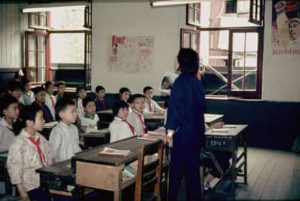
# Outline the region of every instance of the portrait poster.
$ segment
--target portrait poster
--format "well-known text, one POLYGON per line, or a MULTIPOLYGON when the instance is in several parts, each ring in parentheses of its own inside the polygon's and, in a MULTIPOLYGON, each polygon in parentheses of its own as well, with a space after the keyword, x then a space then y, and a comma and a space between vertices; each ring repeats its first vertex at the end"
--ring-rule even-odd
POLYGON ((272 0, 272 51, 273 55, 299 55, 300 53, 300 0, 272 0))
POLYGON ((108 66, 110 72, 116 72, 129 73, 142 74, 153 73, 153 62, 154 40, 154 36, 119 36, 116 35, 112 36, 111 45, 109 48, 109 55, 108 66))

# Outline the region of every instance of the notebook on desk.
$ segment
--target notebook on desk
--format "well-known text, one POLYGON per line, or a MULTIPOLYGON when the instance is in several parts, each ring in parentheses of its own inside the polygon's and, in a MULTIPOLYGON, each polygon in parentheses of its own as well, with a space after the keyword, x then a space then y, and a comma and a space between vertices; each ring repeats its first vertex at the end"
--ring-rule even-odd
POLYGON ((132 153, 134 153, 130 150, 123 150, 115 149, 107 147, 105 147, 102 151, 98 152, 98 154, 103 155, 115 157, 125 157, 131 154, 132 153))

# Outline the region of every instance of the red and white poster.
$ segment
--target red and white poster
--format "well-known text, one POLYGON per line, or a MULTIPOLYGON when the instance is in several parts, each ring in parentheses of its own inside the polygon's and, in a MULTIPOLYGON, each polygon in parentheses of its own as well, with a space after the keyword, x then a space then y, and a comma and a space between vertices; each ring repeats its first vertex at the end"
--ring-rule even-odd
POLYGON ((274 55, 300 55, 300 0, 273 0, 272 5, 272 50, 274 55))

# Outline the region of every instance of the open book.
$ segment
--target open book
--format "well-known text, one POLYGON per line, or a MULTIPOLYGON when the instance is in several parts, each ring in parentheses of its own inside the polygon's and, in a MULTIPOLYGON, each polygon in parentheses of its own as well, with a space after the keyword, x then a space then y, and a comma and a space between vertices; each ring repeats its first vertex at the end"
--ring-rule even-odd
POLYGON ((120 150, 107 147, 105 147, 102 151, 98 152, 99 154, 104 155, 116 157, 125 157, 131 154, 132 152, 129 150, 120 150))

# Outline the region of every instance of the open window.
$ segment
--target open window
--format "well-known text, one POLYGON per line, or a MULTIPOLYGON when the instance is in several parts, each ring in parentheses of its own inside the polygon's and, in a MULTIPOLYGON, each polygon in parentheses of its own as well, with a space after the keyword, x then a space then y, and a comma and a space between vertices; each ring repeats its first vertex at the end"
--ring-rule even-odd
MULTIPOLYGON (((196 19, 198 23, 186 23, 197 28, 195 32, 199 31, 199 51, 201 65, 204 70, 204 74, 203 81, 205 85, 206 95, 223 95, 240 97, 245 98, 261 98, 261 80, 263 44, 263 23, 252 23, 251 18, 253 8, 256 12, 255 14, 257 21, 262 16, 263 8, 263 0, 254 5, 251 0, 221 0, 219 1, 201 1, 201 5, 196 8, 200 8, 198 11, 193 4, 187 6, 187 22, 190 22, 196 19), (195 18, 197 11, 200 18, 195 18)), ((181 29, 181 47, 184 40, 188 42, 188 33, 184 33, 181 29)))
POLYGON ((26 75, 32 83, 41 83, 47 80, 59 81, 60 80, 65 80, 68 86, 72 87, 73 86, 84 85, 89 90, 91 81, 90 77, 91 67, 91 41, 92 36, 91 32, 92 22, 91 3, 87 3, 83 5, 65 5, 53 7, 29 8, 23 9, 23 12, 28 12, 28 27, 30 31, 26 31, 25 38, 25 58, 26 62, 25 69, 26 75), (44 46, 41 46, 41 41, 43 41, 44 46))
POLYGON ((249 22, 260 25, 263 25, 264 19, 264 0, 250 0, 250 7, 249 22))

